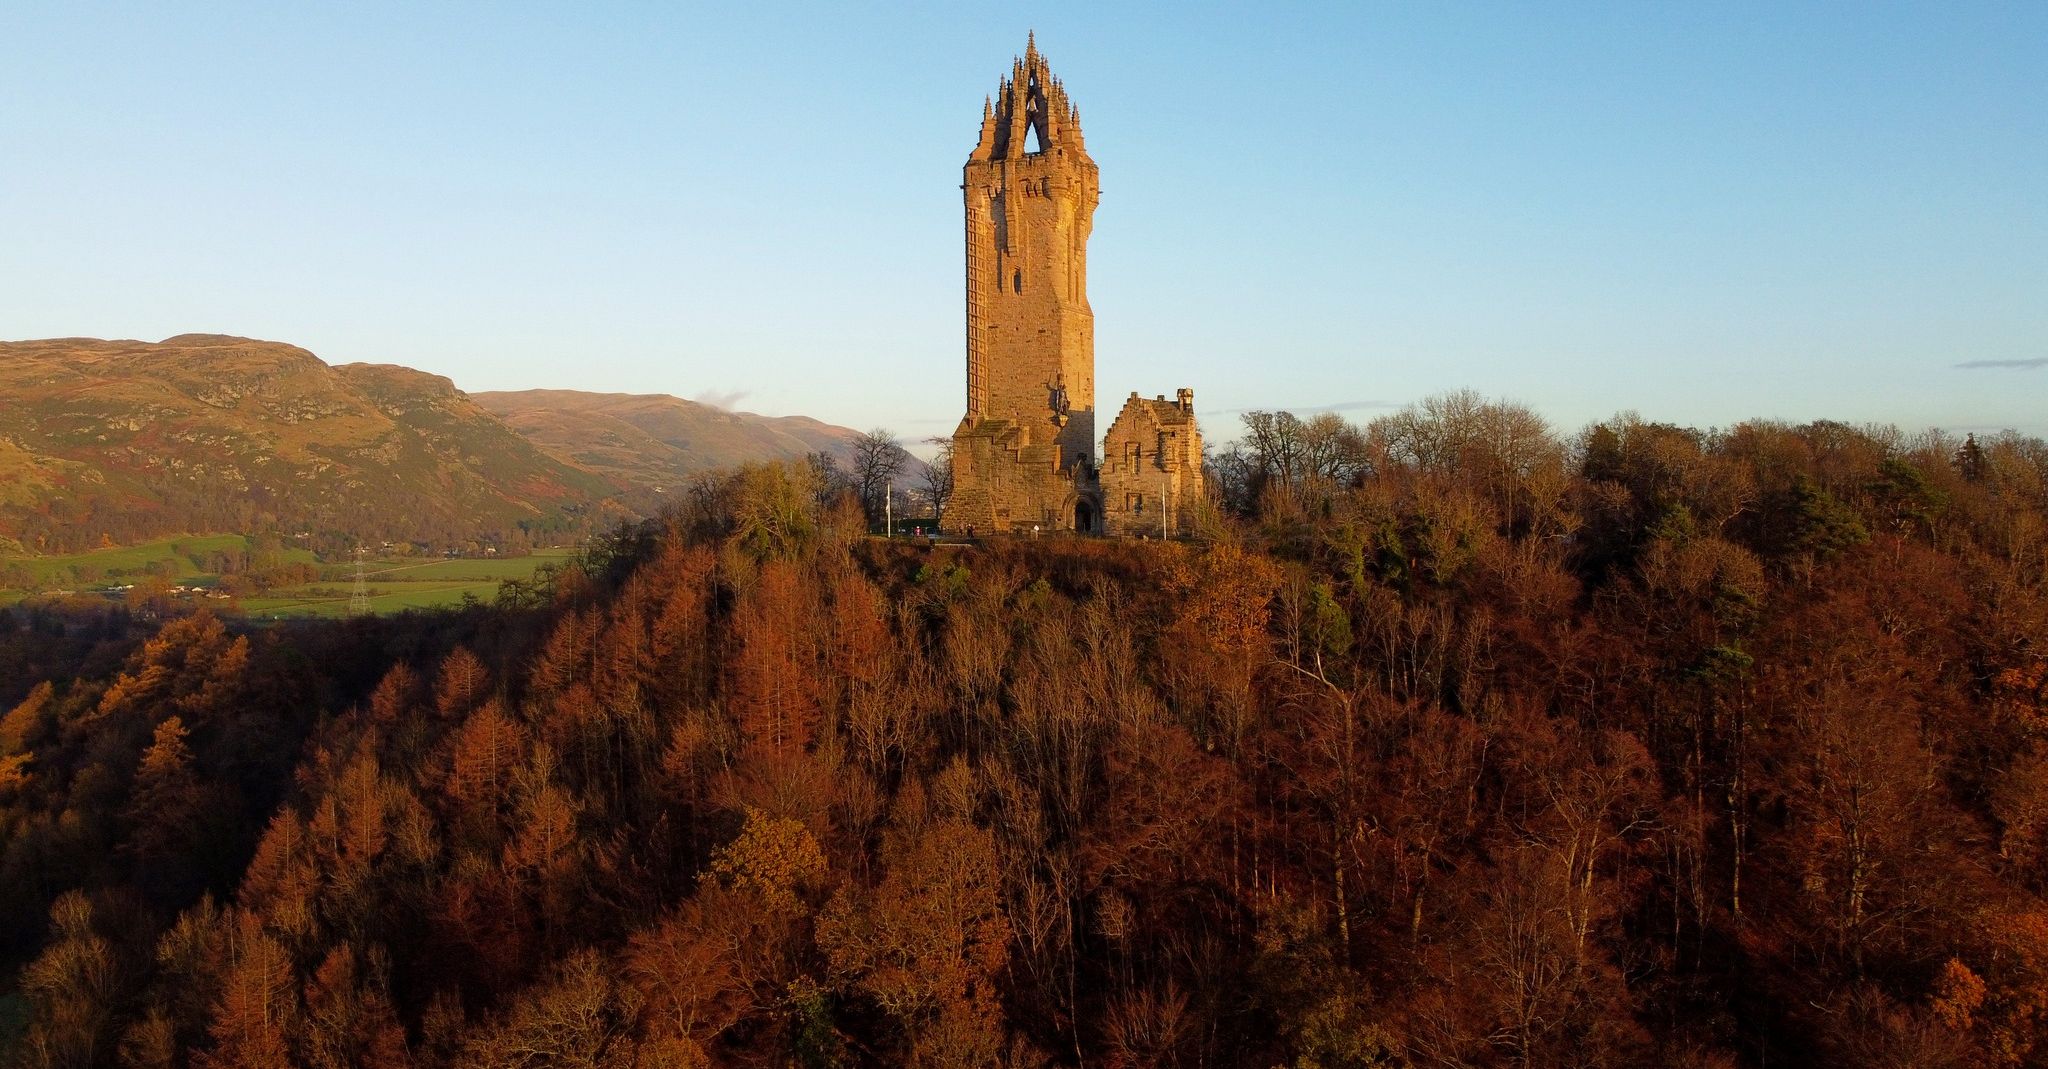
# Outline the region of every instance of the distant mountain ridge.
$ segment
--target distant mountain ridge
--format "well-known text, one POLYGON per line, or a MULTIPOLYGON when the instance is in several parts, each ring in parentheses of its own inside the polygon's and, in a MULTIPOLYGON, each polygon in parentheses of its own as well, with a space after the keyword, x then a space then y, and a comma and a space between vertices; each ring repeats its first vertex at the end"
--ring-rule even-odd
POLYGON ((157 342, 71 338, 0 343, 0 553, 59 553, 186 533, 304 532, 344 540, 410 540, 438 546, 474 541, 511 541, 583 529, 652 507, 650 489, 708 468, 834 449, 855 433, 811 420, 733 414, 676 398, 541 391, 470 396, 445 377, 390 364, 327 364, 297 345, 223 335, 183 334, 157 342))
POLYGON ((803 416, 773 417, 732 411, 666 394, 624 394, 540 389, 521 391, 473 393, 471 398, 558 461, 604 476, 623 489, 670 489, 699 473, 753 461, 797 458, 819 451, 843 459, 856 432, 803 416))

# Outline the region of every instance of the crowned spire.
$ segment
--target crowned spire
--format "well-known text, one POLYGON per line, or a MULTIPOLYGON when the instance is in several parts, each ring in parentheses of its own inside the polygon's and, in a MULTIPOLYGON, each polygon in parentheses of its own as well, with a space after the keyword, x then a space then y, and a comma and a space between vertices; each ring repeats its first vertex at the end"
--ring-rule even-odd
POLYGON ((1080 147, 1077 113, 1063 80, 1053 74, 1046 56, 1037 47, 1034 29, 1028 33, 1022 56, 1014 55, 1011 68, 999 80, 997 92, 985 102, 984 125, 991 135, 985 149, 978 147, 974 159, 1020 158, 1040 152, 1057 153, 1063 149, 1080 147))

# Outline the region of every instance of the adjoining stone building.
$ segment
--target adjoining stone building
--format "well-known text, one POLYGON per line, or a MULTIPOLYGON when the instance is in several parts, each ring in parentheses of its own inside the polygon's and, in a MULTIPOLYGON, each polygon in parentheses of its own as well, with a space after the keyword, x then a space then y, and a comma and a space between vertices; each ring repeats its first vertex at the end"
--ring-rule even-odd
MULTIPOLYGON (((953 436, 953 493, 944 510, 941 526, 952 532, 1062 530, 1101 533, 1106 503, 1095 460, 1095 395, 1092 311, 1086 295, 1086 247, 1100 193, 1098 169, 1086 149, 1078 110, 1035 46, 1035 36, 984 107, 979 139, 963 170, 966 252, 967 409, 953 436)), ((1175 425, 1176 440, 1195 442, 1193 486, 1200 492, 1200 447, 1191 409, 1175 425)), ((1173 418, 1160 413, 1148 426, 1173 418)))
POLYGON ((1113 535, 1159 537, 1192 529, 1196 509, 1204 494, 1201 435, 1193 411, 1193 390, 1182 388, 1171 402, 1162 395, 1149 400, 1132 393, 1105 437, 1099 475, 1105 533, 1113 535))

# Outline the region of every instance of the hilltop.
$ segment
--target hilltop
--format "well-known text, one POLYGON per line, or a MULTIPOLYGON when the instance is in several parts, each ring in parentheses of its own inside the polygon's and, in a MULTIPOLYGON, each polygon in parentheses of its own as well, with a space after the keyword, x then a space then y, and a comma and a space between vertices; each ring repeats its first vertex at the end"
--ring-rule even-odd
POLYGON ((0 535, 35 553, 73 550, 173 533, 281 529, 440 543, 554 524, 610 494, 604 480, 550 458, 469 399, 443 377, 391 365, 329 365, 297 345, 227 336, 187 334, 157 342, 62 339, 0 344, 0 392, 12 401, 0 411, 0 535))
POLYGON ((653 489, 707 468, 833 449, 855 432, 806 419, 737 415, 671 397, 627 397, 555 391, 470 396, 442 376, 390 364, 329 365, 298 345, 221 335, 184 334, 156 342, 72 338, 0 343, 0 517, 0 555, 73 552, 179 534, 280 531, 339 541, 378 539, 447 546, 478 540, 519 545, 545 534, 584 531, 648 509, 653 489))

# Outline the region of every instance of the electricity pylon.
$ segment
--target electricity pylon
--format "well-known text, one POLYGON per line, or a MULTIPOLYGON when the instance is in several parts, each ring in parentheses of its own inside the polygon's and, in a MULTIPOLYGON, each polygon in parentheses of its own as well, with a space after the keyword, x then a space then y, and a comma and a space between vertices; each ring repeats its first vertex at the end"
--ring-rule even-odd
POLYGON ((370 601, 364 559, 364 547, 358 546, 355 555, 355 569, 353 586, 347 609, 347 616, 351 618, 370 615, 370 601))

